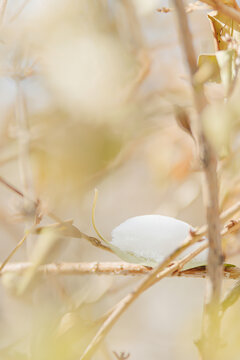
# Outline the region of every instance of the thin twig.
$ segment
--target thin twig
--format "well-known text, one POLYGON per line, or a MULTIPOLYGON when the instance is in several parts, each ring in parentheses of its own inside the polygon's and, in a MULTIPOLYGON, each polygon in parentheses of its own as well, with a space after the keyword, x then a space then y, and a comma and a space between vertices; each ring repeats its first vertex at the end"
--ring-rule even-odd
POLYGON ((28 233, 25 233, 25 234, 22 238, 17 244, 14 248, 6 258, 0 266, 0 273, 1 275, 4 268, 5 268, 7 264, 13 256, 17 251, 23 244, 26 240, 28 235, 28 233))
MULTIPOLYGON (((123 276, 141 276, 150 274, 153 270, 152 268, 141 265, 121 262, 86 262, 74 263, 62 262, 60 263, 55 263, 45 264, 38 267, 37 273, 44 276, 63 276, 100 275, 123 276)), ((4 263, 0 264, 0 276, 6 273, 16 273, 20 275, 24 273, 28 269, 35 265, 30 262, 25 262, 9 263, 9 262, 3 266, 4 263)), ((206 278, 206 267, 204 266, 174 272, 169 276, 174 277, 206 278)), ((224 270, 224 279, 240 279, 240 268, 233 266, 226 266, 224 270)))
POLYGON ((7 187, 12 191, 19 195, 19 196, 24 197, 24 194, 18 189, 7 181, 1 176, 0 177, 0 182, 7 187))
POLYGON ((225 222, 229 220, 236 214, 240 211, 240 201, 236 203, 224 211, 220 214, 220 218, 221 222, 225 222))
POLYGON ((82 232, 81 233, 81 238, 86 240, 92 244, 90 245, 92 245, 103 250, 108 252, 113 253, 112 249, 111 249, 107 246, 106 246, 98 239, 94 237, 88 235, 82 232))
POLYGON ((18 250, 25 242, 27 239, 27 238, 32 232, 34 230, 38 223, 38 217, 36 217, 33 226, 28 230, 26 230, 24 236, 22 238, 12 250, 10 253, 3 262, 0 266, 0 274, 2 271, 14 255, 18 250))

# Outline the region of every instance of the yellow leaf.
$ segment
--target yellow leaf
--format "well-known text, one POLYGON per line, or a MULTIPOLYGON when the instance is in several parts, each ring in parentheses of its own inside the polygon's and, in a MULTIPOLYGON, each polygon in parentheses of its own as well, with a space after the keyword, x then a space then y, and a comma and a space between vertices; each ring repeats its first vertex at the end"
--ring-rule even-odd
POLYGON ((40 226, 33 230, 34 232, 35 233, 40 234, 44 231, 48 229, 53 229, 61 233, 62 236, 67 237, 78 238, 82 238, 82 233, 77 227, 73 225, 73 220, 66 220, 61 223, 56 223, 44 226, 40 226))
POLYGON ((212 11, 208 16, 213 33, 213 34, 215 41, 215 46, 217 51, 220 50, 224 50, 228 49, 228 43, 224 38, 228 35, 232 38, 238 40, 240 40, 240 25, 234 21, 229 17, 216 11, 212 11))
POLYGON ((221 83, 220 70, 216 56, 216 54, 201 54, 198 59, 198 65, 199 69, 198 74, 199 75, 201 69, 201 79, 197 79, 199 80, 197 81, 202 83, 206 81, 221 83))
POLYGON ((231 83, 235 76, 236 71, 235 68, 235 64, 236 54, 235 50, 228 49, 230 50, 224 50, 218 51, 214 54, 203 54, 199 56, 198 62, 199 70, 195 77, 196 77, 197 82, 201 82, 203 83, 207 81, 219 83, 222 83, 227 93, 231 83))

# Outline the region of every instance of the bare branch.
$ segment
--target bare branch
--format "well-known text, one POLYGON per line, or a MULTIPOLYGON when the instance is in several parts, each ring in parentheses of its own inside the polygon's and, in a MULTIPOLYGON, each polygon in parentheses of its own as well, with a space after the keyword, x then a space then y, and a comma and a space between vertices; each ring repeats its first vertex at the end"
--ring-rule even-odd
POLYGON ((204 133, 203 128, 201 115, 203 110, 207 104, 203 89, 203 84, 198 84, 195 79, 195 75, 197 70, 197 62, 196 55, 194 50, 192 38, 187 18, 182 0, 174 0, 182 43, 188 66, 191 76, 191 80, 194 96, 195 105, 198 115, 198 120, 196 124, 196 132, 195 136, 198 143, 200 160, 203 170, 204 177, 203 190, 205 197, 205 203, 208 228, 209 251, 208 260, 208 269, 207 288, 205 300, 205 307, 203 317, 202 335, 200 351, 203 359, 214 359, 218 358, 217 350, 220 342, 220 326, 221 322, 220 311, 220 301, 222 280, 223 268, 223 259, 220 234, 220 224, 218 202, 217 160, 216 156, 204 133))
MULTIPOLYGON (((152 268, 141 265, 121 262, 89 262, 71 263, 64 262, 60 263, 52 263, 39 266, 37 273, 44 276, 66 276, 95 275, 128 276, 140 276, 149 274, 154 271, 152 268)), ((16 263, 8 263, 3 267, 4 263, 0 264, 0 269, 2 268, 0 275, 1 276, 6 273, 15 273, 19 275, 23 274, 27 269, 31 268, 34 264, 30 262, 18 262, 16 263)), ((185 270, 176 271, 168 276, 175 277, 206 278, 206 265, 185 270)), ((233 266, 225 266, 223 275, 225 279, 240 279, 240 268, 233 266)))
POLYGON ((24 197, 23 193, 21 191, 11 184, 4 179, 2 178, 4 177, 0 176, 0 182, 7 187, 12 191, 19 195, 19 196, 24 197))

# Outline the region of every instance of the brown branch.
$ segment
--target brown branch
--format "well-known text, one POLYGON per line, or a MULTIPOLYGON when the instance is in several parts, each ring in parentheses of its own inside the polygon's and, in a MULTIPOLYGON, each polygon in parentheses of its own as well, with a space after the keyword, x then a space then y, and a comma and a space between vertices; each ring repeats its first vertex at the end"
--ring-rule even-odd
POLYGON ((7 187, 12 191, 19 195, 19 196, 24 197, 23 193, 14 186, 8 182, 1 176, 0 177, 0 182, 7 187))
MULTIPOLYGON (((43 276, 72 276, 89 275, 134 276, 141 276, 150 274, 153 270, 152 268, 141 265, 122 262, 86 262, 74 263, 63 262, 59 263, 52 263, 39 266, 37 273, 43 276)), ((172 272, 169 276, 174 277, 206 278, 206 265, 185 270, 172 272)), ((21 275, 35 264, 29 262, 18 262, 16 263, 7 263, 1 271, 0 276, 6 273, 14 273, 21 275)), ((233 266, 225 266, 223 275, 225 279, 240 279, 240 268, 233 266)), ((4 264, 0 264, 0 268, 4 264)))
POLYGON ((220 220, 221 222, 225 222, 231 219, 235 214, 239 213, 240 209, 240 201, 238 202, 227 209, 220 214, 220 220))
POLYGON ((195 106, 198 116, 198 120, 196 124, 196 138, 198 143, 200 160, 203 170, 204 177, 203 190, 205 197, 205 203, 208 228, 209 251, 208 260, 208 267, 207 290, 205 300, 205 307, 203 317, 203 321, 201 345, 199 348, 203 359, 214 359, 218 358, 218 351, 220 340, 220 325, 221 321, 220 312, 220 302, 223 267, 223 259, 220 234, 220 224, 218 202, 217 160, 216 156, 204 133, 203 128, 201 115, 203 110, 207 104, 203 89, 203 84, 198 84, 195 79, 195 75, 197 70, 197 60, 194 48, 191 34, 187 18, 182 0, 174 0, 176 9, 179 28, 182 44, 191 77, 191 81, 194 95, 195 106))

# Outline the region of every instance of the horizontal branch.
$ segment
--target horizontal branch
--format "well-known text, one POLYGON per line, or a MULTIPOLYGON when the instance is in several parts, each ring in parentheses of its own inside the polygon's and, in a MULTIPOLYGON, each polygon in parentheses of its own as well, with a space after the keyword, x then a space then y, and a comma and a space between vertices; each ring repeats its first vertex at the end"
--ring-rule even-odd
MULTIPOLYGON (((151 273, 154 269, 141 265, 122 262, 90 262, 70 263, 65 262, 61 263, 52 263, 43 265, 38 268, 38 273, 43 276, 48 275, 110 275, 133 276, 145 275, 151 273)), ((183 277, 206 278, 206 266, 200 266, 195 268, 174 272, 168 276, 175 277, 183 277)), ((0 274, 1 276, 6 273, 15 273, 19 275, 24 274, 25 271, 35 265, 29 262, 8 263, 0 274)), ((240 279, 240 268, 233 266, 226 266, 224 269, 224 277, 227 279, 240 279)))

